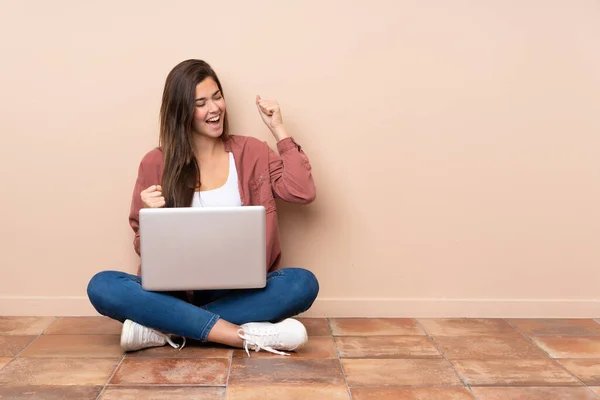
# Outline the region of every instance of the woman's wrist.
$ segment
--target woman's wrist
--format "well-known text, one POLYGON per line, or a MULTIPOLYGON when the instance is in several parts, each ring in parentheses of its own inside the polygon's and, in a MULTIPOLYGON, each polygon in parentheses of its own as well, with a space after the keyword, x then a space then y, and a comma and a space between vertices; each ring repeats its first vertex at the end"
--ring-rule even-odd
POLYGON ((273 135, 277 141, 278 142, 287 138, 290 137, 286 130, 285 126, 281 125, 276 128, 272 129, 271 131, 273 135))

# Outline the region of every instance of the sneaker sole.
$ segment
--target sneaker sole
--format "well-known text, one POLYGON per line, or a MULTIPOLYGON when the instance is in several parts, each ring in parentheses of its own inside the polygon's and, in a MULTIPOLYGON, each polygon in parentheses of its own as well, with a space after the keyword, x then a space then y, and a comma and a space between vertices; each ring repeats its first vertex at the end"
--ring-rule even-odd
POLYGON ((305 334, 304 339, 304 343, 300 345, 293 349, 289 350, 290 351, 294 351, 301 349, 306 346, 306 345, 308 342, 308 336, 309 335, 305 334))
POLYGON ((289 318, 289 319, 294 321, 301 325, 304 329, 304 339, 303 344, 300 345, 292 349, 287 350, 290 351, 291 351, 295 352, 295 351, 304 347, 305 347, 308 342, 308 336, 306 328, 301 322, 296 319, 292 318, 289 318))
POLYGON ((126 320, 123 325, 120 341, 120 346, 123 351, 129 351, 127 344, 130 340, 130 333, 131 335, 133 321, 129 320, 126 320))

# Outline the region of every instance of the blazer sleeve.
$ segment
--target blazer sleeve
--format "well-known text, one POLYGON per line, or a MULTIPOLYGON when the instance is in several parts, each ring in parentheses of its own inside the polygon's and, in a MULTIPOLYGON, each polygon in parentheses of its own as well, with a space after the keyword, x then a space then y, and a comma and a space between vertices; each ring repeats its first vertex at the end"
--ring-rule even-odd
POLYGON ((314 201, 316 197, 316 187, 311 172, 312 168, 307 156, 293 138, 289 137, 278 142, 277 147, 279 155, 269 147, 269 171, 272 190, 275 197, 288 202, 298 204, 308 204, 314 201))

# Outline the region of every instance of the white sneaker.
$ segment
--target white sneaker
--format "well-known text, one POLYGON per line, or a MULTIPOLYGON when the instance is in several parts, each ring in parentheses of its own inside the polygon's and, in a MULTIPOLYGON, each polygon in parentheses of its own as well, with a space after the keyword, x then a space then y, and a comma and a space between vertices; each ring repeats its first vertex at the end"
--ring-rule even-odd
POLYGON ((278 323, 267 323, 267 322, 243 324, 238 332, 239 337, 244 340, 244 348, 250 357, 249 349, 257 351, 264 350, 275 354, 284 355, 290 355, 286 353, 278 350, 294 351, 304 346, 307 342, 308 338, 306 329, 302 323, 294 319, 287 319, 278 323))
POLYGON ((173 342, 170 336, 139 324, 130 320, 126 320, 123 325, 120 343, 122 350, 127 351, 135 351, 146 348, 163 346, 169 343, 173 348, 181 350, 185 345, 186 340, 183 337, 183 343, 181 346, 173 342))

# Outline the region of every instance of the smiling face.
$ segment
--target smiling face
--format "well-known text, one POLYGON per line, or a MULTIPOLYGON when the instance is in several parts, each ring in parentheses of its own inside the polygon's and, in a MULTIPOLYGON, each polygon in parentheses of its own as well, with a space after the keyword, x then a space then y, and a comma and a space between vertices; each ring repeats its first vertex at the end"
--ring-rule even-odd
POLYGON ((217 138, 222 135, 224 125, 226 108, 225 101, 221 92, 213 77, 208 77, 197 84, 195 94, 195 107, 193 123, 193 131, 197 134, 208 137, 217 138))

